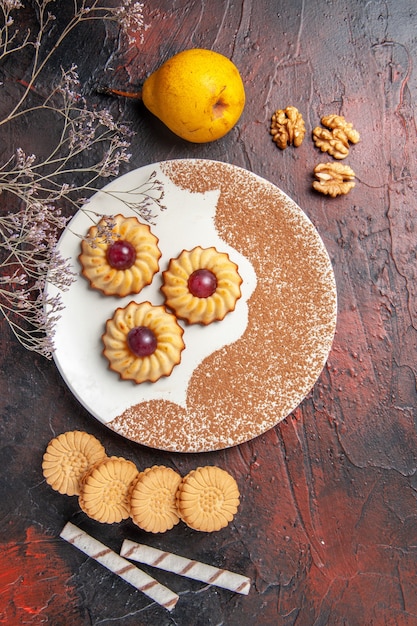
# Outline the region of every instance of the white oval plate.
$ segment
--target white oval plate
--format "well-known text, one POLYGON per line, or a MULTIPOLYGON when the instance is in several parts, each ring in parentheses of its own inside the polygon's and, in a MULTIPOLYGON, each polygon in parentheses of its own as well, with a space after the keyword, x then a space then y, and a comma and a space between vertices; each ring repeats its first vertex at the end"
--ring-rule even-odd
MULTIPOLYGON (((304 212, 287 196, 271 183, 241 168, 220 162, 198 159, 161 162, 137 169, 115 180, 93 196, 89 203, 75 215, 59 242, 59 252, 69 260, 77 277, 68 291, 61 294, 64 308, 56 326, 54 359, 67 385, 85 408, 100 421, 129 439, 151 447, 180 452, 199 452, 226 448, 256 437, 275 425, 295 409, 314 385, 327 359, 334 335, 336 320, 336 286, 330 261, 321 238, 304 212), (224 320, 205 327, 183 323, 186 348, 171 375, 153 383, 136 384, 122 380, 110 370, 102 352, 101 338, 106 320, 112 316, 115 309, 133 300, 163 304, 160 272, 140 294, 123 298, 107 297, 92 289, 81 275, 79 266, 80 238, 100 215, 135 215, 143 221, 149 211, 152 216, 151 229, 158 238, 162 253, 160 271, 185 248, 214 246, 237 263, 243 279, 242 298, 224 320)), ((48 287, 49 295, 56 295, 55 287, 48 287)))

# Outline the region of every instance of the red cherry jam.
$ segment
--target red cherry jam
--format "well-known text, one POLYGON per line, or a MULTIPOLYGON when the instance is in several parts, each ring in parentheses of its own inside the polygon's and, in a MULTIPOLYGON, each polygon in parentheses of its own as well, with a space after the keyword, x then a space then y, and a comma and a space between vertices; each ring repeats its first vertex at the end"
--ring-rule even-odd
POLYGON ((188 283, 188 288, 192 295, 199 298, 206 298, 212 295, 215 291, 217 287, 217 279, 213 272, 207 269, 198 269, 189 276, 188 283))
POLYGON ((157 346, 157 340, 153 331, 147 327, 143 326, 138 326, 130 330, 127 336, 128 347, 134 355, 140 358, 152 355, 155 351, 157 346))
POLYGON ((119 239, 108 246, 106 254, 107 261, 112 268, 119 270, 125 270, 130 268, 135 263, 136 257, 136 252, 134 246, 130 242, 120 239, 119 239))

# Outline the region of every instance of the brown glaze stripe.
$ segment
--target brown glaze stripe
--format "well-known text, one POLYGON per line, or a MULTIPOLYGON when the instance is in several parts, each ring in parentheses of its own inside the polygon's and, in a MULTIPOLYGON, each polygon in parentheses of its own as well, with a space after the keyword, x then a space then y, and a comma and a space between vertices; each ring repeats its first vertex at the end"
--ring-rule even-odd
POLYGON ((59 536, 80 550, 115 574, 116 574, 159 604, 170 611, 174 608, 179 598, 179 596, 147 574, 136 567, 106 546, 83 531, 68 521, 59 536))
POLYGON ((181 570, 181 572, 177 572, 180 574, 185 576, 196 566, 197 562, 193 560, 190 560, 189 563, 184 566, 181 570))
POLYGON ((171 553, 159 550, 143 544, 139 544, 129 540, 124 540, 121 550, 121 555, 136 561, 193 579, 246 595, 249 593, 251 582, 249 578, 236 573, 193 560, 171 553))
POLYGON ((126 572, 131 570, 133 568, 128 566, 132 564, 130 564, 117 570, 118 571, 113 573, 115 573, 121 577, 123 577, 123 574, 126 572))
POLYGON ((101 551, 93 555, 89 555, 91 556, 96 560, 100 560, 100 558, 102 558, 108 555, 109 554, 111 554, 111 550, 108 548, 106 548, 101 551))

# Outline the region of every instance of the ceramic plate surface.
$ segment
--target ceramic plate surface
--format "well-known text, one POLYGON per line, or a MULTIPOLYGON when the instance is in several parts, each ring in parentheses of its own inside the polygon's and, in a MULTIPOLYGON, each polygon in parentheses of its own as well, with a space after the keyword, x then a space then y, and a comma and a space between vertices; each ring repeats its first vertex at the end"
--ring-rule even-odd
MULTIPOLYGON (((304 399, 320 375, 331 347, 336 323, 336 287, 331 263, 320 236, 304 212, 286 195, 271 183, 241 168, 215 161, 195 159, 162 162, 137 169, 117 179, 94 195, 86 207, 75 215, 59 242, 59 249, 63 257, 70 259, 76 278, 70 288, 61 295, 64 307, 56 327, 54 359, 68 387, 86 409, 96 418, 118 433, 143 445, 178 452, 198 452, 222 449, 242 443, 263 433, 283 419, 304 399), (204 247, 215 246, 219 251, 226 252, 237 265, 243 279, 242 294, 234 310, 223 321, 204 326, 183 324, 185 347, 181 362, 170 375, 154 383, 137 384, 122 380, 110 370, 102 352, 101 336, 106 322, 118 307, 147 300, 156 305, 162 304, 161 275, 171 257, 198 245, 204 247), (160 271, 140 294, 123 298, 105 296, 90 287, 79 271, 80 238, 100 215, 114 215, 119 213, 150 222, 152 232, 158 237, 161 251, 160 271)), ((55 288, 49 287, 50 294, 55 296, 55 288)))

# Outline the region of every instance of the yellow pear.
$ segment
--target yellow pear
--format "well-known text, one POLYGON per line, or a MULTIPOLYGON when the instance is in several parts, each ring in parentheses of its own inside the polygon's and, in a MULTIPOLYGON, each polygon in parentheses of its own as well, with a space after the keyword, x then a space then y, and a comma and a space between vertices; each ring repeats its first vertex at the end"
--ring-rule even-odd
POLYGON ((219 139, 231 130, 241 116, 245 103, 245 95, 244 86, 238 70, 231 60, 219 53, 205 49, 187 49, 170 58, 145 80, 142 91, 143 104, 172 131, 183 139, 197 143, 204 143, 219 139))

